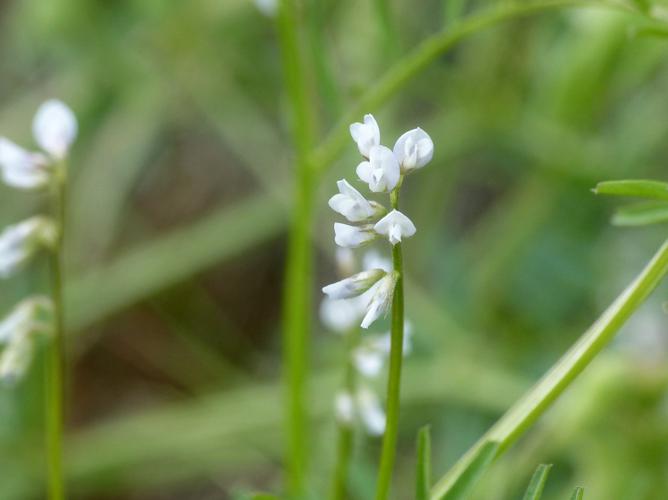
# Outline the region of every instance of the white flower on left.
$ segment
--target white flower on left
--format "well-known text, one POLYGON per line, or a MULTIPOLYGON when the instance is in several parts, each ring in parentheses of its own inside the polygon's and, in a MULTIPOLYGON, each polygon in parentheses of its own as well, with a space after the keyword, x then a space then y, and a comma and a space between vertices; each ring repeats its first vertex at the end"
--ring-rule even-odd
POLYGON ((371 269, 373 270, 363 271, 354 275, 322 288, 322 291, 332 299, 347 299, 361 295, 370 288, 387 273, 381 269, 371 269))
POLYGON ((41 246, 49 248, 55 244, 57 233, 54 223, 48 218, 43 216, 35 216, 15 225, 7 227, 0 235, 0 278, 7 278, 23 266, 41 246))
POLYGON ((331 197, 329 201, 329 206, 336 212, 342 215, 348 220, 352 222, 359 222, 367 220, 375 216, 379 216, 385 213, 385 209, 377 202, 367 200, 364 196, 344 179, 337 181, 337 185, 340 192, 331 197))
POLYGON ((50 315, 53 311, 53 305, 50 299, 40 296, 36 296, 26 299, 18 304, 6 318, 0 322, 0 345, 6 345, 0 356, 0 380, 6 383, 16 382, 25 374, 33 356, 35 335, 49 335, 53 332, 50 320, 43 321, 38 317, 41 313, 50 315))
POLYGON ((63 103, 57 100, 50 100, 42 104, 35 116, 33 123, 33 133, 36 141, 46 154, 27 151, 6 138, 0 136, 0 168, 3 180, 8 186, 20 189, 40 189, 47 185, 54 171, 53 164, 64 159, 77 135, 77 121, 72 111, 63 103))

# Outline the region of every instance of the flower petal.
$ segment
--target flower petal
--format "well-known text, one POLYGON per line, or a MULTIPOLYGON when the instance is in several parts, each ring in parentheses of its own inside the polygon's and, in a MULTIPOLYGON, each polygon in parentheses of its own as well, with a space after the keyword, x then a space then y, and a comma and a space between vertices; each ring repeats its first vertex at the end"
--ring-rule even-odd
POLYGON ((71 145, 77 136, 78 128, 76 117, 70 108, 61 101, 53 99, 45 102, 41 105, 36 114, 33 123, 33 132, 35 139, 42 149, 58 160, 63 159, 67 154, 71 145))

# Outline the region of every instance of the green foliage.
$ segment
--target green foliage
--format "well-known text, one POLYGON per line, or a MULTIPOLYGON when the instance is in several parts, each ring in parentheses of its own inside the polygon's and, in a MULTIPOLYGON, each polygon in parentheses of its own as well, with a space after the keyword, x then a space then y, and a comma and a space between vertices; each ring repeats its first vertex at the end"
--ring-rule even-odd
POLYGON ((443 491, 439 491, 437 486, 435 494, 432 490, 431 498, 434 500, 459 500, 467 498, 475 484, 477 483, 496 457, 500 448, 500 443, 492 441, 486 441, 474 450, 471 455, 465 468, 459 471, 457 475, 451 482, 448 488, 443 491))
POLYGON ((584 490, 580 487, 576 487, 572 494, 570 498, 570 500, 582 500, 584 497, 584 490))
POLYGON ((605 181, 598 184, 594 190, 596 194, 614 195, 621 196, 645 198, 660 200, 668 200, 668 183, 650 180, 622 180, 618 181, 605 181))
POLYGON ((540 464, 537 468, 532 477, 529 485, 523 497, 524 500, 540 500, 550 471, 553 465, 540 464))
POLYGON ((429 493, 431 486, 431 435, 429 426, 424 426, 418 431, 417 448, 416 483, 416 489, 415 500, 427 500, 429 497, 429 493))

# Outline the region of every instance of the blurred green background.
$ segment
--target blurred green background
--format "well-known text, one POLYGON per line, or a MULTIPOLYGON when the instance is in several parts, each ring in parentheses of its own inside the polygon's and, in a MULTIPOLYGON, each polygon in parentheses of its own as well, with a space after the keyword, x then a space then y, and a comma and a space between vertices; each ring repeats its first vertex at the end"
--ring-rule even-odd
MULTIPOLYGON (((81 132, 72 157, 67 258, 70 376, 67 469, 73 499, 242 499, 248 490, 280 490, 282 437, 280 311, 285 242, 292 182, 291 150, 275 23, 249 0, 54 0, 47 2, 0 1, 0 133, 28 145, 32 113, 46 97, 62 97, 78 114, 81 132)), ((649 177, 666 180, 668 172, 668 39, 644 34, 633 16, 601 10, 584 9, 535 15, 506 23, 465 40, 419 75, 382 109, 369 109, 380 122, 383 143, 391 146, 401 132, 419 125, 430 133, 437 147, 434 161, 405 184, 403 207, 419 231, 406 245, 407 313, 414 325, 414 353, 406 360, 396 498, 409 498, 413 490, 414 442, 417 427, 432 423, 435 471, 441 474, 578 337, 644 264, 664 238, 665 225, 639 229, 614 228, 607 223, 617 201, 594 197, 590 190, 598 180, 649 177)), ((574 485, 584 486, 587 500, 668 499, 668 317, 664 308, 668 287, 664 284, 607 349, 535 428, 492 468, 474 497, 489 500, 519 498, 538 462, 555 463, 544 499, 567 498, 574 485)), ((494 2, 457 0, 395 0, 385 16, 373 0, 305 0, 303 4, 310 90, 320 139, 385 70, 420 41, 463 15, 494 2)), ((42 499, 42 376, 38 361, 28 378, 16 388, 0 390, 0 499, 42 499)), ((333 394, 340 378, 344 344, 316 321, 313 327, 309 408, 317 431, 312 438, 312 491, 326 492, 334 454, 333 394)), ((345 153, 325 175, 317 194, 319 211, 313 244, 318 250, 313 295, 334 279, 332 214, 325 204, 339 178, 353 179, 358 156, 352 140, 345 153)), ((380 442, 359 436, 352 479, 355 499, 371 498, 380 442)), ((0 311, 7 311, 21 297, 47 285, 45 270, 38 264, 1 285, 0 311)), ((35 211, 45 200, 0 186, 0 223, 8 225, 35 211)))

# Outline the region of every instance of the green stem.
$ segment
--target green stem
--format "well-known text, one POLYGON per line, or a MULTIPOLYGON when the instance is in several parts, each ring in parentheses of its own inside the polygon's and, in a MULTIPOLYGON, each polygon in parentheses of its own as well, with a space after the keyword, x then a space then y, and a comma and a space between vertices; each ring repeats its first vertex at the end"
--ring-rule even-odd
POLYGON ((306 398, 308 341, 311 313, 312 250, 311 241, 311 231, 313 211, 314 175, 308 157, 313 141, 313 126, 309 105, 307 81, 301 52, 300 25, 295 0, 281 0, 278 21, 283 75, 291 109, 291 124, 293 140, 296 151, 296 202, 293 210, 288 240, 283 312, 283 375, 286 397, 287 466, 286 489, 290 498, 296 499, 304 497, 306 478, 308 474, 308 426, 306 398))
POLYGON ((436 484, 432 489, 430 499, 439 500, 445 497, 473 464, 480 450, 491 442, 498 445, 494 458, 498 457, 526 432, 557 398, 575 379, 604 347, 610 342, 616 333, 658 285, 668 272, 668 240, 666 240, 658 251, 640 274, 599 318, 529 392, 507 411, 503 416, 436 484))
MULTIPOLYGON (((376 493, 376 500, 385 500, 388 496, 391 484, 396 453, 400 404, 400 390, 403 353, 404 319, 403 272, 402 250, 401 242, 393 246, 392 254, 393 260, 393 267, 397 279, 394 291, 392 307, 391 324, 391 345, 387 397, 387 422, 383 441, 376 493)), ((391 194, 392 209, 398 209, 400 184, 391 194)))
POLYGON ((48 491, 48 499, 53 500, 64 500, 65 496, 62 461, 63 455, 63 436, 64 420, 63 415, 65 358, 64 336, 65 328, 63 290, 63 250, 64 244, 66 187, 65 176, 66 168, 64 164, 60 164, 56 168, 53 192, 53 214, 58 233, 53 250, 50 255, 50 267, 52 278, 52 297, 54 305, 54 337, 48 349, 46 360, 45 381, 46 435, 48 491))
MULTIPOLYGON (((347 486, 349 469, 352 455, 354 434, 352 424, 341 422, 338 425, 337 456, 331 493, 330 500, 344 500, 348 498, 347 486)), ((360 331, 358 327, 347 333, 346 364, 343 388, 346 392, 354 397, 357 387, 357 381, 356 370, 353 361, 353 354, 354 350, 358 345, 360 337, 360 331)))

